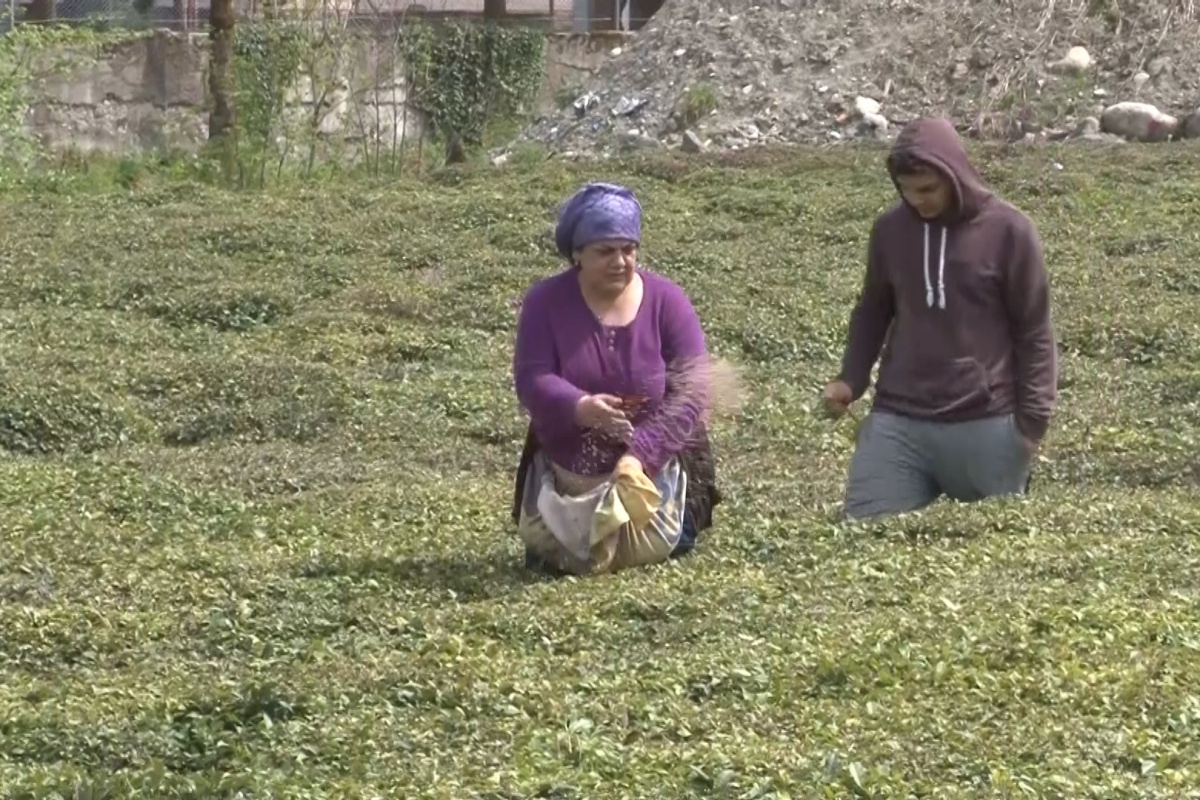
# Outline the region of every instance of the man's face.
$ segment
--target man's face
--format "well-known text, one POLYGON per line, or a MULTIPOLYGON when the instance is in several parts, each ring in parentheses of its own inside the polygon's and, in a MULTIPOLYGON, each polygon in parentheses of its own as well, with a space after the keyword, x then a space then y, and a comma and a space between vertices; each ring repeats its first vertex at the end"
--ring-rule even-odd
POLYGON ((896 176, 902 197, 924 219, 935 219, 950 208, 953 202, 953 194, 951 184, 936 171, 931 169, 921 169, 915 173, 896 176))

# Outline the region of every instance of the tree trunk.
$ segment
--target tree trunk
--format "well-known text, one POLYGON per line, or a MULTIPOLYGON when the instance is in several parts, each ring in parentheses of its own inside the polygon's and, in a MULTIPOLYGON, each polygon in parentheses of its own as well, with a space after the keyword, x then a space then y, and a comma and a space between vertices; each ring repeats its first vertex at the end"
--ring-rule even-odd
POLYGON ((233 0, 212 0, 210 10, 210 38, 212 43, 210 67, 210 91, 213 103, 209 119, 209 141, 219 140, 232 133, 235 121, 235 106, 232 94, 232 71, 234 24, 234 11, 233 0))
POLYGON ((506 0, 484 0, 484 7, 483 12, 485 19, 494 20, 502 19, 507 15, 506 0))

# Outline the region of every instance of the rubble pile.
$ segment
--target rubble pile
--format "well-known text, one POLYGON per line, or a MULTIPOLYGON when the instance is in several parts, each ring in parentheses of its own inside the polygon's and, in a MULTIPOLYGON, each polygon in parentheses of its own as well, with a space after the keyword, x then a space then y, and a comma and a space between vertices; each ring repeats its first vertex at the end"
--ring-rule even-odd
POLYGON ((711 148, 739 149, 770 142, 815 143, 889 138, 906 121, 925 114, 943 114, 955 120, 965 134, 990 139, 1157 141, 1200 136, 1200 20, 1189 0, 1145 0, 1132 12, 1094 0, 777 0, 744 6, 712 0, 670 0, 627 46, 616 49, 567 107, 530 125, 517 142, 536 142, 564 156, 605 156, 628 150, 672 148, 696 152, 711 148))

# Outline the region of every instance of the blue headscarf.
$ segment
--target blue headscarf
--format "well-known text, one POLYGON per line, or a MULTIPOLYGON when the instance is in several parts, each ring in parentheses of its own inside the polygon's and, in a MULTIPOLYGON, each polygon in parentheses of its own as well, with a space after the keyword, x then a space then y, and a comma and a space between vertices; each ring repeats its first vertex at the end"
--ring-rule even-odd
POLYGON ((613 184, 595 182, 584 185, 564 204, 560 212, 555 233, 557 251, 566 259, 573 260, 573 253, 588 244, 605 239, 622 239, 640 242, 642 209, 640 204, 630 189, 613 184))

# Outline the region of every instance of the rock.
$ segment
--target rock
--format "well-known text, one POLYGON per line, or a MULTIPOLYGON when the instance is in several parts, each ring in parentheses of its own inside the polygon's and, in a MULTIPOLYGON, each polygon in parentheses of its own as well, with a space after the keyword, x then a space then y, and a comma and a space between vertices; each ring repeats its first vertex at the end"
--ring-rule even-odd
POLYGON ((1097 144, 1124 144, 1127 140, 1118 135, 1106 133, 1100 133, 1096 134, 1086 134, 1079 137, 1079 141, 1087 142, 1097 144))
POLYGON ((975 50, 971 55, 969 61, 970 68, 981 71, 985 71, 991 67, 995 61, 995 55, 987 50, 975 50))
POLYGON ((639 131, 630 131, 621 134, 619 140, 622 149, 627 150, 648 150, 661 149, 663 146, 658 140, 653 137, 643 134, 639 131))
POLYGON ((735 133, 738 138, 750 140, 757 140, 762 138, 762 133, 758 127, 753 123, 748 123, 737 126, 735 133))
POLYGON ((689 129, 684 132, 681 147, 684 152, 695 153, 703 152, 705 148, 705 144, 695 132, 689 129))
POLYGON ((858 126, 858 133, 860 136, 878 139, 887 139, 889 124, 887 118, 878 113, 867 113, 863 114, 858 126))
POLYGON ((502 153, 491 160, 493 165, 493 166, 500 167, 507 163, 509 157, 509 153, 502 153))
POLYGON ((1170 58, 1165 56, 1160 56, 1152 59, 1147 65, 1146 70, 1152 79, 1157 79, 1163 76, 1168 75, 1173 71, 1173 64, 1170 58))
POLYGON ((645 105, 649 101, 644 98, 633 98, 622 96, 612 111, 613 116, 628 116, 633 114, 645 105))
POLYGON ((1182 125, 1182 137, 1188 139, 1195 139, 1200 138, 1200 109, 1198 109, 1186 118, 1182 125))
POLYGON ((1096 135, 1101 133, 1101 124, 1100 120, 1094 117, 1086 117, 1077 124, 1074 133, 1075 136, 1080 137, 1090 135, 1096 135))
POLYGON ((1176 118, 1161 111, 1151 104, 1129 101, 1117 103, 1106 108, 1100 118, 1102 132, 1116 135, 1128 140, 1143 142, 1160 142, 1168 140, 1177 130, 1179 124, 1176 118))
POLYGON ((860 96, 855 97, 854 105, 855 111, 861 119, 871 115, 879 116, 881 110, 881 104, 875 99, 865 96, 860 96))
POLYGON ((599 104, 600 99, 596 93, 589 92, 575 99, 573 106, 577 117, 583 117, 593 108, 599 104))
POLYGON ((1069 50, 1064 58, 1049 65, 1052 72, 1080 75, 1086 72, 1092 64, 1091 54, 1083 46, 1074 46, 1069 50))
MULTIPOLYGON (((938 15, 932 32, 929 15, 912 13, 913 0, 872 3, 868 20, 861 5, 810 0, 777 0, 733 7, 700 0, 670 0, 636 36, 577 52, 574 43, 553 57, 572 81, 581 80, 576 107, 554 108, 556 97, 539 97, 539 114, 517 141, 536 142, 554 153, 570 151, 585 157, 610 157, 625 147, 652 147, 642 136, 651 136, 664 148, 689 151, 755 147, 770 143, 820 143, 891 138, 906 121, 952 109, 957 123, 987 117, 977 136, 1015 141, 1032 132, 1039 141, 1113 135, 1094 123, 1080 129, 1078 118, 1091 115, 1099 124, 1109 106, 1124 100, 1149 102, 1184 119, 1197 107, 1200 61, 1187 43, 1196 21, 1173 18, 1150 31, 1148 8, 1126 32, 1089 29, 1083 39, 1073 13, 1006 16, 999 7, 938 15), (1002 82, 1028 72, 1029 92, 1022 91, 1021 113, 993 107, 1002 82), (1002 123, 1004 116, 1052 121, 1053 130, 1002 123), (1047 52, 1028 43, 1060 42, 1047 52), (615 59, 608 54, 619 43, 622 51, 615 59), (1047 71, 1053 61, 1062 78, 1047 71), (1068 103, 1074 113, 1061 114, 1068 103)), ((1141 129, 1131 129, 1127 111, 1106 118, 1136 138, 1159 140, 1182 134, 1165 114, 1142 114, 1141 129)))

